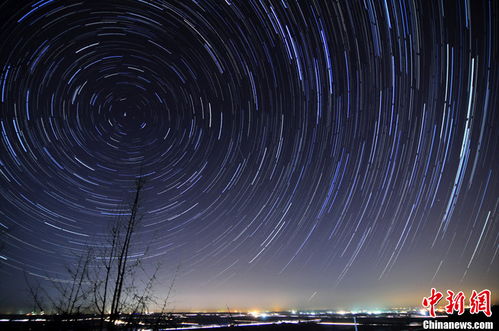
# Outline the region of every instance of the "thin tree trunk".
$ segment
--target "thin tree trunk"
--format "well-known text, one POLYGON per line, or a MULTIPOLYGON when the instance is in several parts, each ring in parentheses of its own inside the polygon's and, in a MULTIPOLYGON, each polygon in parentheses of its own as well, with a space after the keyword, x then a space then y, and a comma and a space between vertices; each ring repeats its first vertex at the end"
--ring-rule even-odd
POLYGON ((126 232, 125 239, 122 246, 120 254, 118 258, 118 268, 115 287, 113 297, 111 308, 111 314, 110 318, 112 323, 117 319, 119 313, 120 307, 120 302, 122 290, 126 272, 126 268, 128 260, 128 253, 130 246, 131 238, 133 233, 135 229, 137 213, 139 204, 139 199, 142 187, 143 187, 143 182, 142 178, 138 178, 136 185, 136 192, 134 200, 131 211, 131 214, 126 226, 126 232))
POLYGON ((112 239, 111 250, 109 254, 109 260, 105 265, 106 273, 104 285, 104 290, 103 294, 101 314, 100 325, 100 329, 103 330, 104 328, 104 322, 106 313, 107 295, 108 288, 111 271, 114 258, 115 251, 117 243, 118 229, 116 228, 112 230, 112 239))

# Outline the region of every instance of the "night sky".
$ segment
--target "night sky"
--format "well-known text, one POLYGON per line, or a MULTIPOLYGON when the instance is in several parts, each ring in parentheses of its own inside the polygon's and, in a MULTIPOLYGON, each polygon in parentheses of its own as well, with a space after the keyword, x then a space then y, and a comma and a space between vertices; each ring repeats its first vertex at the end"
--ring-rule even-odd
POLYGON ((495 302, 499 288, 499 223, 499 140, 498 1, 256 1, 165 1, 155 0, 69 1, 59 0, 26 1, 8 0, 0 4, 0 125, 0 226, 3 230, 0 254, 0 308, 4 311, 25 311, 31 307, 23 278, 44 282, 44 277, 66 278, 63 268, 90 244, 99 245, 132 193, 134 180, 140 173, 146 180, 141 208, 142 219, 135 238, 132 255, 144 260, 148 268, 162 262, 160 295, 165 294, 175 269, 179 269, 171 306, 177 310, 254 309, 352 309, 366 307, 418 306, 431 289, 463 291, 490 289, 495 302))

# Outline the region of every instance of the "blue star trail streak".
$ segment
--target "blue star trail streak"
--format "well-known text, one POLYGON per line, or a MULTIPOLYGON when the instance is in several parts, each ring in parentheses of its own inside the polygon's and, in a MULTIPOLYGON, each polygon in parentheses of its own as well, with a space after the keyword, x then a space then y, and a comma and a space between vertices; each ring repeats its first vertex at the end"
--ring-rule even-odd
POLYGON ((20 293, 25 290, 23 274, 42 279, 50 275, 64 279, 63 267, 89 244, 99 245, 133 191, 133 181, 140 171, 146 179, 140 223, 132 255, 142 257, 150 267, 159 262, 166 266, 165 279, 181 264, 174 299, 177 309, 260 308, 325 308, 407 304, 418 305, 430 287, 468 291, 487 289, 498 292, 499 119, 498 8, 497 1, 256 1, 171 1, 149 0, 92 1, 5 1, 0 6, 0 85, 1 91, 0 138, 0 225, 4 246, 0 252, 1 308, 8 312, 30 306, 20 293))

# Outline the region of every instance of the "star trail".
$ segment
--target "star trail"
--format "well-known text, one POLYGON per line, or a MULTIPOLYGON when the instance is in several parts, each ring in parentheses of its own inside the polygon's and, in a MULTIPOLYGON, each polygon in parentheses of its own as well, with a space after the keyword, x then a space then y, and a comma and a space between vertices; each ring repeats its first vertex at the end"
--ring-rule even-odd
POLYGON ((164 1, 156 0, 70 1, 60 0, 22 1, 7 0, 1 3, 0 62, 1 115, 0 162, 0 222, 2 246, 0 252, 1 308, 6 311, 29 308, 22 274, 42 281, 50 276, 64 279, 63 267, 89 244, 99 244, 133 192, 133 182, 139 174, 146 179, 140 211, 142 217, 132 255, 143 259, 150 268, 158 262, 165 266, 164 280, 180 265, 173 303, 178 309, 261 308, 347 308, 363 306, 418 305, 431 287, 466 291, 488 289, 497 294, 499 233, 497 223, 499 196, 498 4, 494 1, 312 1, 164 1))

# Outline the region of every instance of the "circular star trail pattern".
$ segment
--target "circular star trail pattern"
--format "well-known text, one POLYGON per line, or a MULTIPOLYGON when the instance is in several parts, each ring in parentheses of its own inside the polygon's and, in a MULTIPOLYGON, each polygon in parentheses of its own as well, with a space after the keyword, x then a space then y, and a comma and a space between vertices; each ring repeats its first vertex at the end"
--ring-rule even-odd
MULTIPOLYGON (((30 2, 5 1, 0 8, 2 18, 0 67, 1 109, 1 219, 5 248, 0 255, 5 279, 23 271, 43 277, 47 272, 60 273, 60 266, 89 243, 99 243, 133 193, 133 181, 140 173, 146 180, 141 208, 142 220, 132 253, 153 263, 182 264, 182 279, 199 292, 215 298, 229 288, 233 294, 276 288, 267 304, 289 305, 304 301, 307 306, 333 306, 344 289, 357 289, 355 303, 376 286, 388 290, 425 291, 432 285, 497 289, 498 208, 498 118, 497 23, 493 18, 498 6, 491 1, 456 2, 424 1, 150 1, 44 1, 30 2)), ((179 305, 212 307, 218 299, 186 299, 192 292, 178 289, 179 305)), ((392 297, 377 293, 379 301, 396 302, 392 297)), ((243 304, 229 297, 234 306, 243 304)))

